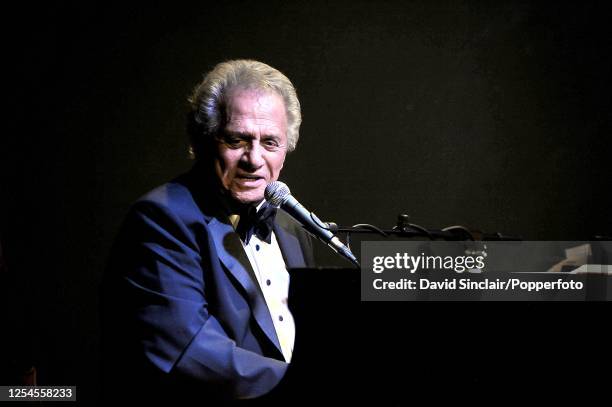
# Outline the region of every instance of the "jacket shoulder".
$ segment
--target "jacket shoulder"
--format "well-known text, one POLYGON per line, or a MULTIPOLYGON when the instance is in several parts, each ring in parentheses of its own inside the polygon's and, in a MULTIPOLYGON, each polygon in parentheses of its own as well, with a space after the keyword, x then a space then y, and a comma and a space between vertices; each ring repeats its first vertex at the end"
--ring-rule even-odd
POLYGON ((186 223, 190 223, 193 221, 202 221, 205 216, 202 211, 201 204, 196 198, 194 188, 185 181, 183 176, 182 176, 159 186, 144 194, 133 203, 129 212, 139 212, 152 210, 166 213, 179 218, 186 223))

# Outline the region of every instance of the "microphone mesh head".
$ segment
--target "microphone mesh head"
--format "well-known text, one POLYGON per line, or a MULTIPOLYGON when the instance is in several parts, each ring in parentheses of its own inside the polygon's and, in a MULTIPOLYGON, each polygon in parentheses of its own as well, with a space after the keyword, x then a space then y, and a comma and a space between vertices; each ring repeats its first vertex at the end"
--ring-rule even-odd
POLYGON ((280 206, 291 193, 288 187, 285 183, 279 181, 275 181, 267 185, 264 195, 266 200, 272 205, 276 207, 280 207, 280 206))

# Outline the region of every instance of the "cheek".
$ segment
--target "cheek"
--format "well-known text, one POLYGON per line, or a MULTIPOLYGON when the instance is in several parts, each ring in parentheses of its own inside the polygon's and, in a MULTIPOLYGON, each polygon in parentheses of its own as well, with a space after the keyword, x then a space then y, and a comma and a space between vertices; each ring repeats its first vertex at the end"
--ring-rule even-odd
POLYGON ((232 178, 238 163, 239 155, 233 154, 231 150, 227 150, 221 149, 218 154, 216 158, 216 166, 215 164, 217 174, 222 180, 228 181, 232 178))
POLYGON ((231 150, 226 150, 221 152, 219 159, 220 162, 225 171, 233 171, 237 166, 238 162, 240 158, 240 154, 235 151, 231 150))
POLYGON ((272 173, 275 178, 278 177, 279 174, 283 167, 285 158, 285 155, 283 155, 279 157, 276 157, 272 163, 272 173))

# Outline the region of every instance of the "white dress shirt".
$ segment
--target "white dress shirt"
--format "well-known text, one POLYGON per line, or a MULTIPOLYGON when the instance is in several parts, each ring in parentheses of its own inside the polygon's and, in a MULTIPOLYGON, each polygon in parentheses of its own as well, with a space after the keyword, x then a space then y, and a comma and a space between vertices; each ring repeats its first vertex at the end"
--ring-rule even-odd
MULTIPOLYGON (((272 232, 270 243, 260 240, 254 233, 247 244, 242 243, 262 291, 272 319, 285 361, 290 363, 295 339, 295 325, 293 317, 288 307, 288 297, 290 278, 279 246, 274 232, 272 232)), ((235 228, 238 224, 239 215, 231 215, 230 219, 235 228)))

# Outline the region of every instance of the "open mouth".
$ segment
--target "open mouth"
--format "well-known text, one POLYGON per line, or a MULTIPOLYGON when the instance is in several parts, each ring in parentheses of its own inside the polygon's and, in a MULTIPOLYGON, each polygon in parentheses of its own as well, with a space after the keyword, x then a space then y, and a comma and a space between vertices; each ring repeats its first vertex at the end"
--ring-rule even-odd
POLYGON ((265 179, 263 177, 255 175, 249 174, 241 174, 236 176, 236 178, 240 183, 248 185, 258 185, 261 183, 265 183, 265 179))

